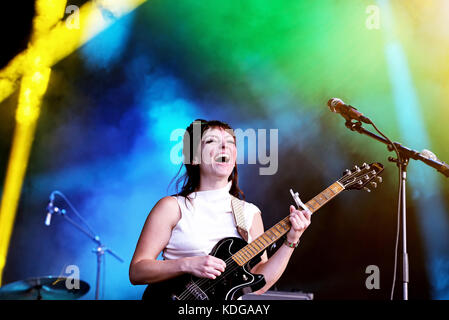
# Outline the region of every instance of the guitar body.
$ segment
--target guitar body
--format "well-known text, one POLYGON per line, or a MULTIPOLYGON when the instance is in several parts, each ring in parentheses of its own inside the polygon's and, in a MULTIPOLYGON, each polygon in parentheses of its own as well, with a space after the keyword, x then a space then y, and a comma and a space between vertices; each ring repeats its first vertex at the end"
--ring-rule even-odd
POLYGON ((255 257, 245 265, 240 266, 230 257, 248 244, 240 238, 233 237, 225 238, 218 242, 212 250, 210 254, 226 262, 226 269, 220 276, 215 279, 200 278, 187 274, 168 280, 148 285, 142 297, 143 301, 160 300, 235 300, 244 294, 244 289, 249 288, 253 291, 259 290, 266 284, 263 275, 253 274, 249 271, 251 267, 259 262, 261 253, 255 257))

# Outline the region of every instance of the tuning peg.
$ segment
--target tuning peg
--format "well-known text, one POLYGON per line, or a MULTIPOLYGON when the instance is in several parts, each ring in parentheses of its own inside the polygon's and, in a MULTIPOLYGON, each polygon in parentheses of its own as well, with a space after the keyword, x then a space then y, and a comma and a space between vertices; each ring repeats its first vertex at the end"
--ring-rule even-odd
POLYGON ((378 182, 378 183, 382 183, 383 180, 382 177, 378 176, 376 178, 378 182))
POLYGON ((363 189, 368 192, 372 192, 371 191, 369 188, 365 187, 363 189))
POLYGON ((356 164, 354 167, 354 170, 358 172, 361 171, 360 169, 356 164))
POLYGON ((344 172, 344 175, 350 175, 351 173, 352 172, 348 169, 347 168, 344 172))
POLYGON ((369 171, 370 167, 367 163, 363 163, 362 168, 367 169, 368 169, 369 171))
POLYGON ((372 188, 376 188, 377 187, 377 183, 375 182, 370 182, 370 184, 374 187, 372 188))
POLYGON ((370 178, 369 175, 365 175, 364 177, 367 181, 371 179, 370 178))

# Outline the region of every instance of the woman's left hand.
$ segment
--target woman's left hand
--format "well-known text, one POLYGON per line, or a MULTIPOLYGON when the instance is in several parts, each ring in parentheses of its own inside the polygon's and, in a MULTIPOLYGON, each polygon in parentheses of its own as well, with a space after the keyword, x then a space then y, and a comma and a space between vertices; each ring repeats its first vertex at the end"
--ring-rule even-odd
POLYGON ((297 210, 292 204, 290 207, 290 214, 289 219, 291 223, 292 227, 287 234, 287 241, 294 243, 298 242, 301 236, 306 229, 311 223, 311 214, 304 210, 297 210))

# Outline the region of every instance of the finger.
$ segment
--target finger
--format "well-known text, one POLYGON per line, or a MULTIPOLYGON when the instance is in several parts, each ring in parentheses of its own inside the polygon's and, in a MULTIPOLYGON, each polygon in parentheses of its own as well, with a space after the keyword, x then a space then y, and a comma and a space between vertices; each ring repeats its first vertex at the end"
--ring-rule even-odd
POLYGON ((302 223, 305 223, 303 224, 308 225, 310 222, 311 221, 307 218, 306 213, 303 212, 305 211, 301 212, 298 216, 298 217, 302 223))
POLYGON ((220 263, 218 263, 213 266, 213 267, 221 272, 224 272, 226 266, 220 263))
POLYGON ((290 217, 290 221, 294 230, 297 231, 302 229, 302 223, 298 216, 296 215, 290 217))
POLYGON ((208 268, 207 271, 207 273, 211 274, 215 276, 219 276, 221 275, 221 271, 217 270, 219 269, 213 268, 208 268))
POLYGON ((303 213, 306 218, 306 219, 310 221, 311 219, 312 213, 310 211, 304 210, 303 213))
POLYGON ((221 259, 211 255, 209 255, 208 258, 208 262, 213 263, 226 265, 226 263, 221 259))
POLYGON ((216 276, 214 274, 210 273, 205 273, 204 276, 204 278, 215 279, 216 279, 216 276))
POLYGON ((301 213, 300 212, 299 210, 295 210, 291 212, 290 215, 290 216, 295 217, 293 216, 297 216, 301 213))
POLYGON ((217 259, 219 260, 219 264, 224 268, 226 268, 226 262, 221 259, 217 259))
POLYGON ((304 219, 300 213, 296 218, 297 224, 299 230, 303 230, 305 229, 307 225, 307 221, 302 219, 304 219))
POLYGON ((226 263, 221 259, 217 258, 213 256, 210 257, 214 258, 210 261, 212 261, 212 265, 217 268, 221 270, 221 268, 223 272, 226 267, 226 263))

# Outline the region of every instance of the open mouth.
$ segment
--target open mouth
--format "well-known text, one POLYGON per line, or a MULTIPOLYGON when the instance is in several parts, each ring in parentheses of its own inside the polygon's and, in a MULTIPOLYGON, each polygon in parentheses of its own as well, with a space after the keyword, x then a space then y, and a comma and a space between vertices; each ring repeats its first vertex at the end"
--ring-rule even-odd
POLYGON ((230 156, 227 154, 220 154, 218 155, 214 158, 215 163, 216 162, 221 163, 229 163, 230 159, 230 156))

